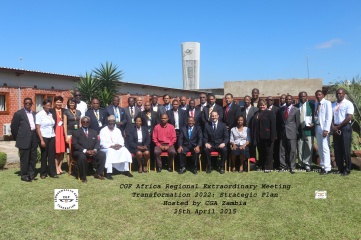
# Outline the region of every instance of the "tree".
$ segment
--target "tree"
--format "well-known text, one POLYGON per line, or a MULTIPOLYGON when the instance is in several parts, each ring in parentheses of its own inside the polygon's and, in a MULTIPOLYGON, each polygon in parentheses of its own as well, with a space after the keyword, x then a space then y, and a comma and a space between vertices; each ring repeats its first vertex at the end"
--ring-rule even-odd
POLYGON ((117 66, 107 62, 106 63, 105 65, 101 64, 100 68, 95 68, 95 70, 93 70, 94 76, 96 79, 100 81, 100 89, 105 90, 113 97, 116 95, 117 91, 117 83, 118 83, 122 80, 123 76, 123 74, 121 70, 118 71, 118 67, 117 66))
POLYGON ((90 103, 92 98, 99 95, 100 89, 100 82, 93 77, 92 73, 90 73, 86 72, 85 76, 80 76, 80 80, 81 81, 77 82, 77 90, 79 90, 82 94, 82 100, 83 100, 88 104, 90 103))

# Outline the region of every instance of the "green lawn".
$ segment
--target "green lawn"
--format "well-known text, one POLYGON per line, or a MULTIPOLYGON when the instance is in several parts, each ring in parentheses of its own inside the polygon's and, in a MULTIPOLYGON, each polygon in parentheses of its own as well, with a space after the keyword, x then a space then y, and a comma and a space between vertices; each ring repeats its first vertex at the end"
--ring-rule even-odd
POLYGON ((1 239, 174 239, 360 239, 361 207, 361 172, 353 171, 350 176, 344 177, 333 174, 322 176, 314 172, 309 173, 299 172, 293 175, 287 172, 265 174, 260 172, 242 173, 228 173, 221 175, 216 172, 209 174, 202 172, 197 175, 187 172, 182 175, 167 172, 142 174, 133 172, 135 178, 128 178, 122 175, 114 175, 114 181, 107 180, 101 181, 89 176, 86 184, 66 175, 62 175, 59 179, 40 179, 31 183, 22 182, 17 174, 18 169, 10 166, 8 170, 0 171, 0 233, 1 239), (56 188, 79 189, 79 210, 54 210, 54 192, 56 188), (203 189, 203 184, 227 184, 257 185, 256 190, 238 189, 203 189), (143 198, 131 197, 133 193, 190 193, 191 197, 155 197, 143 198), (182 189, 178 190, 165 189, 166 184, 198 184, 199 188, 195 190, 182 189), (201 206, 164 206, 163 201, 189 201, 189 205, 196 201, 201 202, 201 206), (242 193, 257 194, 257 197, 246 198, 242 197, 218 197, 222 193, 242 193), (261 184, 276 184, 291 185, 290 189, 261 189, 261 184), (159 184, 162 189, 136 189, 136 184, 159 184), (327 190, 327 199, 315 199, 315 190, 327 190), (246 206, 222 206, 222 201, 241 201, 246 206), (214 209, 215 214, 194 214, 198 210, 214 209), (194 197, 197 192, 211 193, 211 197, 194 197), (190 214, 174 214, 176 209, 190 211, 190 214), (262 197, 262 192, 269 192, 279 197, 262 197), (217 201, 218 206, 206 206, 206 201, 217 201), (121 189, 120 184, 132 184, 131 189, 121 189), (226 211, 237 212, 233 214, 221 214, 222 209, 226 211))

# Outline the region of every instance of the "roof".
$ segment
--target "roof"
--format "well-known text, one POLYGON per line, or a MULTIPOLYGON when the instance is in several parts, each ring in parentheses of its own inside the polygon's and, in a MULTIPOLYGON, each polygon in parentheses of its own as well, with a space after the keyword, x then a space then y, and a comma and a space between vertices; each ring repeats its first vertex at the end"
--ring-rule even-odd
POLYGON ((18 74, 30 73, 37 74, 47 75, 54 76, 59 76, 63 77, 74 78, 79 79, 79 76, 71 75, 62 74, 46 72, 32 70, 28 70, 15 68, 1 67, 0 65, 0 70, 3 70, 11 72, 16 72, 18 74))

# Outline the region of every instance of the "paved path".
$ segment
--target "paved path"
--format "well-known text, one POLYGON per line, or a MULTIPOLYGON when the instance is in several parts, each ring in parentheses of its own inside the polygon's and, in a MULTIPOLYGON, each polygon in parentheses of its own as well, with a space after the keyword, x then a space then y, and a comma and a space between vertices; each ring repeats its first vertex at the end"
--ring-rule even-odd
POLYGON ((19 162, 18 150, 15 146, 15 141, 0 141, 0 152, 5 152, 7 155, 7 163, 12 163, 19 162))

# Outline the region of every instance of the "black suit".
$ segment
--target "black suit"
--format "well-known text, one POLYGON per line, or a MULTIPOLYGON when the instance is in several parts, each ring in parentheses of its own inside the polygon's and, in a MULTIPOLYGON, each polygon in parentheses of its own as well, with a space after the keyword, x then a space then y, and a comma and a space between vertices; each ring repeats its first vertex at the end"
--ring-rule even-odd
POLYGON ((133 118, 131 115, 131 111, 129 106, 128 106, 124 108, 124 110, 126 117, 127 121, 126 128, 125 132, 128 133, 130 128, 135 125, 135 120, 134 122, 136 115, 137 117, 140 112, 139 108, 138 108, 135 106, 133 106, 133 118))
POLYGON ((74 132, 72 136, 72 142, 73 158, 77 159, 77 163, 79 170, 79 175, 82 180, 86 179, 86 164, 88 158, 93 158, 96 164, 95 165, 97 168, 96 173, 99 175, 103 175, 104 171, 106 156, 104 152, 100 151, 100 142, 98 138, 98 134, 95 130, 88 128, 88 137, 85 133, 83 128, 81 128, 74 132), (96 155, 91 157, 87 155, 83 151, 85 150, 97 150, 96 155))
POLYGON ((151 106, 153 111, 157 113, 159 118, 160 118, 160 116, 165 113, 166 113, 166 109, 165 108, 163 105, 157 104, 157 111, 154 111, 153 103, 151 106))
POLYGON ((205 129, 203 135, 203 142, 204 146, 207 143, 211 145, 211 148, 209 149, 205 147, 204 150, 206 157, 208 166, 211 167, 211 153, 212 151, 216 151, 221 153, 221 161, 218 163, 219 167, 223 167, 224 163, 227 158, 227 145, 229 141, 229 133, 225 124, 219 121, 218 120, 216 131, 213 130, 212 123, 209 123, 205 125, 205 129), (226 145, 222 148, 219 148, 218 146, 223 143, 226 145))
MULTIPOLYGON (((277 136, 277 132, 279 131, 276 131, 276 140, 274 141, 273 150, 273 158, 274 162, 273 163, 273 167, 274 169, 278 169, 280 165, 279 152, 280 144, 280 140, 277 136)), ((278 113, 280 110, 280 108, 276 106, 273 105, 270 111, 272 111, 276 116, 276 127, 278 130, 277 126, 278 119, 278 113)))
MULTIPOLYGON (((37 149, 39 142, 39 138, 37 134, 35 129, 31 131, 30 123, 24 108, 15 113, 11 122, 11 132, 13 137, 16 142, 15 146, 19 149, 20 159, 20 163, 21 179, 24 180, 31 179, 35 178, 35 167, 37 159, 37 149)), ((34 127, 35 125, 35 112, 31 112, 34 120, 34 127)))
MULTIPOLYGON (((201 126, 202 128, 203 129, 202 125, 203 126, 204 126, 202 122, 202 113, 203 113, 200 109, 199 107, 195 107, 194 110, 194 115, 195 125, 201 126)), ((188 120, 189 115, 190 117, 191 115, 191 109, 188 109, 188 110, 186 114, 188 120)))
POLYGON ((99 134, 100 130, 107 124, 107 112, 103 109, 98 109, 99 121, 98 123, 98 119, 95 114, 94 109, 88 109, 85 115, 89 117, 91 121, 90 122, 89 128, 93 129, 94 130, 99 134), (99 123, 100 121, 100 125, 99 123))
POLYGON ((237 120, 238 118, 241 114, 241 110, 240 106, 234 103, 232 103, 231 107, 227 106, 227 105, 223 107, 223 122, 225 123, 229 130, 234 127, 237 126, 237 120), (228 110, 228 114, 227 112, 228 110))
MULTIPOLYGON (((258 108, 255 107, 251 105, 251 106, 249 110, 247 115, 246 107, 244 106, 241 110, 241 114, 242 114, 246 121, 246 126, 249 127, 252 123, 253 117, 256 112, 258 112, 258 108)), ((254 142, 251 138, 251 141, 249 145, 249 153, 251 158, 255 158, 256 160, 256 144, 254 144, 254 142)))
MULTIPOLYGON (((187 120, 186 111, 181 109, 178 109, 178 124, 179 124, 178 128, 180 129, 182 127, 187 125, 187 120)), ((171 125, 175 126, 175 120, 174 113, 174 109, 170 109, 172 110, 167 111, 168 119, 169 117, 168 123, 173 124, 171 125)))
MULTIPOLYGON (((210 106, 209 105, 203 109, 203 121, 206 126, 207 121, 208 122, 212 122, 212 120, 209 114, 210 110, 210 106)), ((219 116, 219 121, 223 121, 223 108, 220 106, 216 104, 214 104, 213 111, 211 112, 217 112, 219 116)))
POLYGON ((117 126, 121 131, 123 133, 127 123, 127 118, 125 114, 124 109, 118 106, 110 105, 105 108, 105 109, 107 113, 107 117, 111 115, 114 115, 115 117, 115 110, 114 108, 118 109, 119 115, 120 115, 119 118, 120 121, 116 123, 117 126))
POLYGON ((143 126, 147 128, 150 135, 150 137, 152 133, 154 128, 158 123, 159 125, 159 117, 158 113, 151 110, 151 119, 150 126, 148 126, 148 121, 149 119, 145 111, 140 112, 138 115, 138 117, 141 117, 142 121, 142 126, 143 126))
POLYGON ((199 153, 195 153, 194 149, 197 145, 201 150, 202 144, 202 140, 203 136, 202 131, 200 126, 194 125, 191 134, 190 138, 189 139, 188 132, 189 126, 185 126, 180 129, 180 131, 178 139, 178 146, 182 146, 183 150, 181 154, 180 155, 180 168, 182 168, 185 166, 184 161, 185 158, 187 153, 190 152, 193 154, 193 160, 195 170, 197 167, 197 162, 199 158, 199 153))
POLYGON ((128 149, 131 153, 136 154, 137 150, 138 152, 137 146, 147 146, 148 151, 150 151, 150 136, 148 131, 148 127, 142 126, 141 125, 142 137, 142 142, 138 142, 138 134, 137 127, 135 126, 133 127, 131 127, 129 132, 127 140, 128 142, 128 149))
POLYGON ((173 107, 171 103, 168 104, 169 109, 167 109, 166 105, 167 107, 167 104, 163 104, 163 106, 165 109, 165 111, 168 111, 173 109, 173 107))

